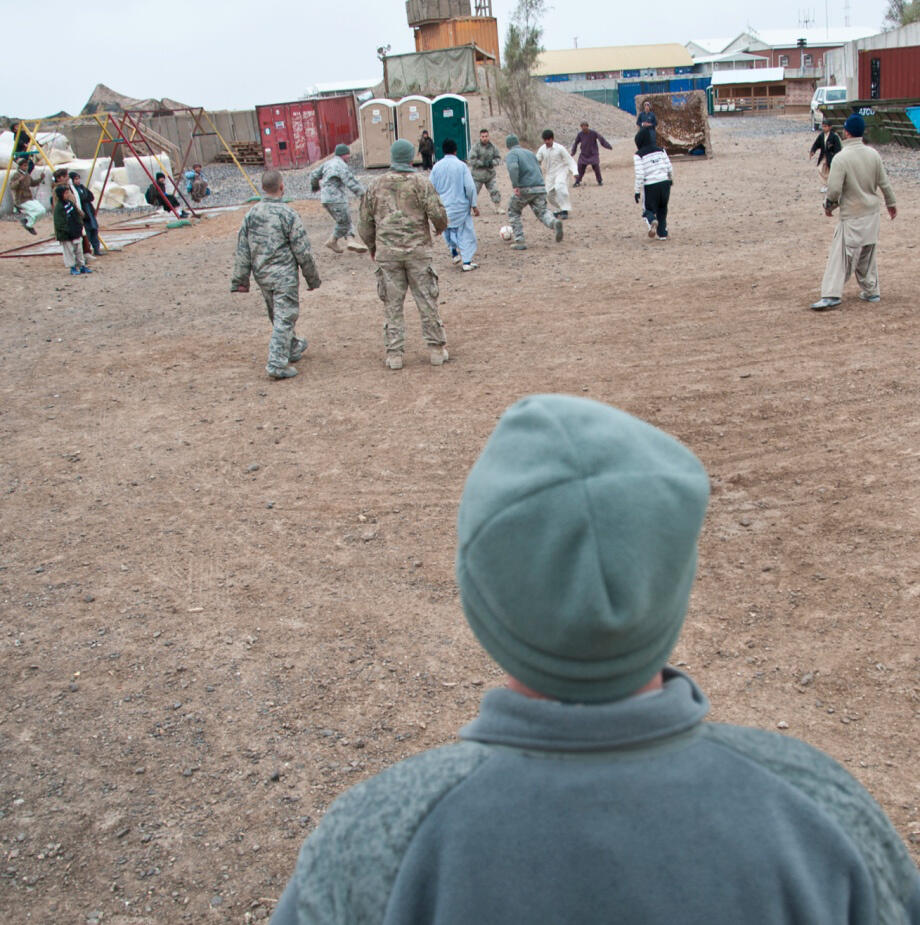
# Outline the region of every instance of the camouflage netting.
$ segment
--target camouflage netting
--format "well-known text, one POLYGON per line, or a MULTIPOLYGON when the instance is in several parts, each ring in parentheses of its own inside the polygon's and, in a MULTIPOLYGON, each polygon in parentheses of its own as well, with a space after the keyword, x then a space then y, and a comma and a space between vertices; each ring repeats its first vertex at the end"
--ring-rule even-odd
POLYGON ((637 112, 641 110, 643 104, 647 99, 658 120, 657 133, 657 142, 669 155, 688 154, 701 149, 708 158, 712 155, 705 91, 695 90, 681 93, 671 93, 640 95, 636 97, 637 112))

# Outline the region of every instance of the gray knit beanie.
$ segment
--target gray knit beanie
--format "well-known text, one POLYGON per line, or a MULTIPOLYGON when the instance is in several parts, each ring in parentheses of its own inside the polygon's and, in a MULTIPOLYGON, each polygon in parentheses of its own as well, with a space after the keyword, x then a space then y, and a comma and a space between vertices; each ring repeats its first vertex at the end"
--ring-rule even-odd
POLYGON ((349 146, 343 143, 336 144, 334 151, 334 155, 342 157, 350 154, 349 146))
POLYGON ((407 139, 401 139, 394 142, 390 149, 391 162, 390 166, 392 170, 407 172, 413 170, 411 164, 415 151, 413 145, 407 139))
POLYGON ((519 138, 514 134, 507 135, 505 140, 506 146, 509 149, 519 144, 519 138))
POLYGON ((567 702, 609 702, 634 694, 664 666, 682 627, 695 574, 698 538, 708 499, 708 477, 697 457, 675 439, 631 415, 595 401, 559 395, 535 395, 519 401, 505 412, 468 476, 459 508, 456 574, 466 618, 484 649, 513 677, 542 694, 567 702))

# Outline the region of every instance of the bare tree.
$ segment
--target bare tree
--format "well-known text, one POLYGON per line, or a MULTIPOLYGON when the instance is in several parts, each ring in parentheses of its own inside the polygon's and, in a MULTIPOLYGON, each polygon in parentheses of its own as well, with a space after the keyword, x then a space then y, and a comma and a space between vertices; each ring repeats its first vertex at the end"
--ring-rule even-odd
POLYGON ((525 145, 536 146, 539 142, 541 108, 538 90, 531 75, 540 53, 544 50, 541 44, 542 32, 541 20, 546 11, 545 0, 518 0, 509 28, 504 48, 504 63, 499 84, 499 99, 507 114, 513 130, 525 145))
POLYGON ((882 27, 889 30, 920 21, 920 0, 889 0, 882 27))

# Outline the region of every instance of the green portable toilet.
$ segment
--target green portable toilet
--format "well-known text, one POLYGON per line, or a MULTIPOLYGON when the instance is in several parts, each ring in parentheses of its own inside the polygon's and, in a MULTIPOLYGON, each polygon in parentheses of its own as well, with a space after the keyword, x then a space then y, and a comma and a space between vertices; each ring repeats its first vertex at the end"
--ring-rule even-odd
POLYGON ((435 146, 435 160, 443 158, 442 142, 449 137, 457 143, 457 157, 462 161, 466 160, 470 146, 469 115, 468 104, 464 97, 454 94, 443 94, 434 98, 431 103, 431 131, 435 146))

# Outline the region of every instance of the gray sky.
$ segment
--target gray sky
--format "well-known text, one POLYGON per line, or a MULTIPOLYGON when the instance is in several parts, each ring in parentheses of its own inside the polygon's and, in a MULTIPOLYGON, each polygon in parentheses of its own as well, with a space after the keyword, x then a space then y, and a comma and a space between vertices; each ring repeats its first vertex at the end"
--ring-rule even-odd
MULTIPOLYGON (((43 116, 62 110, 77 114, 98 82, 133 97, 168 97, 213 109, 239 109, 296 99, 315 83, 368 77, 381 74, 375 48, 389 42, 392 54, 415 51, 411 30, 406 23, 404 0, 310 0, 306 3, 289 0, 225 0, 221 3, 161 0, 155 5, 137 0, 101 3, 96 0, 77 4, 46 0, 21 41, 4 42, 4 71, 11 76, 0 91, 0 115, 43 116), (64 45, 37 43, 38 37, 51 23, 70 26, 64 45)), ((548 49, 572 48, 577 35, 579 47, 654 43, 736 35, 750 25, 761 30, 797 27, 803 11, 812 16, 816 27, 843 26, 847 2, 851 26, 881 27, 886 0, 828 0, 827 6, 808 0, 774 0, 772 4, 718 0, 696 4, 678 0, 656 0, 652 3, 612 3, 608 0, 568 0, 550 9, 544 20, 544 46, 548 49)), ((492 0, 502 37, 516 0, 492 0)))

